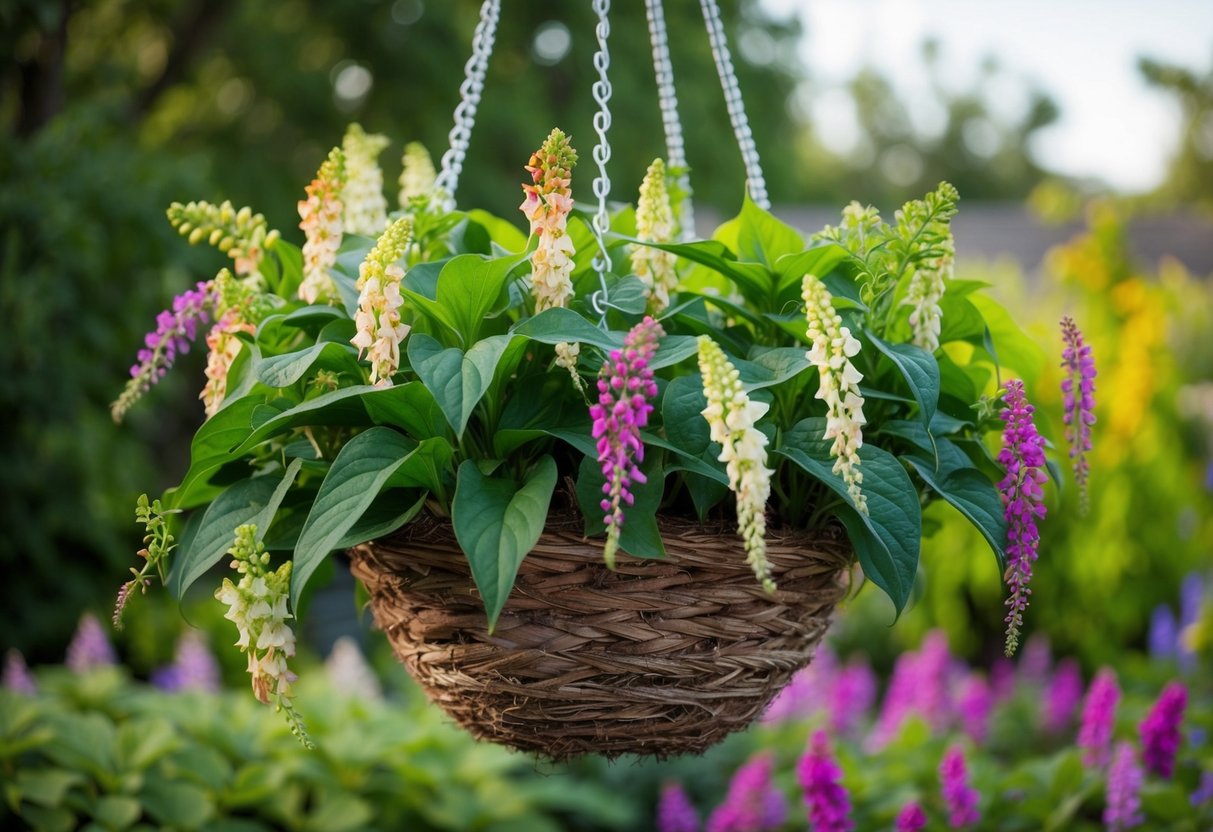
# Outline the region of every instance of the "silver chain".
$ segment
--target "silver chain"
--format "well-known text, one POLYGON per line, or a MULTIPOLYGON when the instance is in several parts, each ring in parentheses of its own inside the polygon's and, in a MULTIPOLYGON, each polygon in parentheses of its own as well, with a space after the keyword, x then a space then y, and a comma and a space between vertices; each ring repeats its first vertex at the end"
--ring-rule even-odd
POLYGON ((668 35, 661 0, 645 0, 661 114, 667 150, 667 163, 669 167, 682 170, 677 181, 683 192, 678 218, 682 237, 685 241, 695 237, 690 183, 682 128, 678 113, 678 105, 668 45, 668 35))
POLYGON ((592 85, 592 94, 599 108, 593 119, 594 128, 598 136, 598 142, 593 149, 593 157, 599 169, 593 183, 593 192, 599 202, 592 224, 599 251, 593 261, 593 266, 599 276, 601 297, 592 299, 593 306, 600 314, 605 315, 607 289, 605 275, 610 266, 610 260, 605 241, 610 221, 607 205, 611 185, 606 167, 611 157, 611 147, 607 135, 612 121, 609 106, 612 90, 608 75, 610 60, 607 42, 610 32, 609 13, 611 0, 593 0, 593 8, 598 19, 596 30, 598 49, 592 61, 599 77, 592 85))
POLYGON ((489 58, 492 52, 497 25, 500 15, 500 0, 484 0, 480 13, 480 20, 474 31, 472 53, 465 65, 465 79, 460 87, 460 102, 454 111, 454 125, 449 134, 449 147, 441 159, 441 169, 434 186, 448 211, 454 208, 454 196, 468 148, 478 106, 482 95, 489 58))
POLYGON ((711 47, 724 94, 726 106, 746 170, 748 192, 752 201, 761 208, 769 210, 770 204, 757 151, 745 111, 740 89, 728 47, 716 0, 700 0, 711 47))

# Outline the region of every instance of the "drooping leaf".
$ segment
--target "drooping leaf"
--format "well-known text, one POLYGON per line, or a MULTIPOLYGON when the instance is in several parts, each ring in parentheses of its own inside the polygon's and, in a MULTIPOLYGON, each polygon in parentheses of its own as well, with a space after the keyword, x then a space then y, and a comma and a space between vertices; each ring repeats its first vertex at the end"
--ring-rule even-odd
POLYGON ((569 343, 583 343, 592 345, 606 351, 622 347, 622 337, 605 331, 595 326, 578 313, 562 307, 555 307, 546 310, 524 321, 514 328, 513 333, 546 344, 569 343))
POLYGON ((525 476, 522 482, 484 474, 473 460, 465 460, 458 469, 456 490, 452 506, 452 521, 458 543, 468 558, 474 580, 485 603, 489 630, 493 629, 513 587, 521 561, 535 544, 543 530, 557 477, 556 463, 546 454, 525 476))
POLYGON ((320 364, 326 368, 341 368, 351 373, 357 372, 356 351, 351 345, 331 342, 323 342, 296 352, 261 359, 256 369, 256 377, 259 382, 271 388, 285 388, 300 380, 313 366, 320 364))
POLYGON ((925 350, 911 344, 887 343, 869 331, 864 334, 874 346, 893 363, 907 384, 914 399, 919 407, 919 414, 923 425, 929 431, 937 409, 941 387, 940 369, 934 357, 925 350))
POLYGON ((514 336, 508 334, 489 337, 476 343, 466 353, 455 347, 443 348, 436 340, 422 333, 417 333, 410 339, 408 350, 410 364, 432 394, 458 438, 462 436, 474 409, 491 385, 498 364, 514 336))

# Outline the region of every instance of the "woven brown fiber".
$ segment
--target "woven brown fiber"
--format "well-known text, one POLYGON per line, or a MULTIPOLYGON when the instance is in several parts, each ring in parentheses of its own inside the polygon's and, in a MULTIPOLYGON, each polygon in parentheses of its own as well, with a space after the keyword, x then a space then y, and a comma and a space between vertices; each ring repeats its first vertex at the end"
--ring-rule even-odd
POLYGON ((614 573, 602 564, 601 541, 584 539, 579 516, 551 516, 546 530, 521 565, 516 583, 492 636, 468 566, 449 523, 422 516, 391 537, 352 549, 353 573, 367 585, 376 622, 386 633, 400 659, 433 700, 474 736, 557 759, 592 753, 613 757, 629 753, 662 757, 703 750, 754 721, 794 672, 808 663, 828 627, 834 606, 845 595, 849 547, 841 533, 768 532, 768 554, 779 589, 767 596, 754 577, 735 532, 672 518, 658 521, 669 557, 661 561, 621 557, 614 573))

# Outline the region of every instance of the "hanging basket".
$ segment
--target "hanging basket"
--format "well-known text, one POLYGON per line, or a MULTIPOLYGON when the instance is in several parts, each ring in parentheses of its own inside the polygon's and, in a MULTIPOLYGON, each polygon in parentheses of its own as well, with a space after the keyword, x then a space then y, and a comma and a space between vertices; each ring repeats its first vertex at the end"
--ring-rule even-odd
POLYGON ((677 519, 658 518, 668 557, 660 561, 621 557, 615 572, 603 565, 600 542, 585 539, 579 515, 550 516, 547 529, 521 564, 517 581, 492 636, 487 632, 484 608, 449 523, 422 516, 391 537, 352 549, 353 573, 368 586, 375 623, 385 631, 398 657, 435 702, 476 737, 560 760, 589 753, 613 757, 629 753, 662 757, 700 752, 753 722, 796 671, 809 663, 847 586, 849 547, 842 532, 768 531, 768 553, 779 590, 768 596, 755 579, 734 530, 677 519))

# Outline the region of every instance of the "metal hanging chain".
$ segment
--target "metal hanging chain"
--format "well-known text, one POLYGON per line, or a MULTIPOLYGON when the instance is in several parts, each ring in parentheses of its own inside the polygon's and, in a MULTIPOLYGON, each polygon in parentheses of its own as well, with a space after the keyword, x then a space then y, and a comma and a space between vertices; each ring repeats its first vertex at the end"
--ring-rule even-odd
POLYGON ((598 173, 593 182, 593 192, 598 200, 597 212, 593 219, 592 225, 598 249, 593 261, 593 266, 599 277, 600 289, 591 299, 592 306, 601 316, 604 323, 608 301, 605 275, 610 266, 610 259, 605 240, 610 221, 607 205, 611 185, 607 170, 607 164, 611 157, 611 147, 607 136, 612 121, 609 106, 612 90, 608 75, 610 59, 607 42, 610 32, 609 13, 611 0, 593 0, 593 8, 598 19, 596 30, 598 49, 592 61, 599 77, 592 85, 592 94, 599 107, 593 119, 594 128, 598 136, 598 142, 593 150, 593 156, 598 168, 598 173))
POLYGON ((693 239, 695 235, 690 183, 682 128, 678 113, 678 105, 668 45, 668 35, 664 15, 662 0, 645 0, 647 21, 650 32, 654 67, 667 152, 666 162, 670 168, 683 170, 676 180, 684 195, 679 207, 678 217, 682 240, 693 239))
POLYGON ((711 47, 720 79, 730 120, 735 134, 746 170, 748 191, 752 201, 761 208, 769 210, 770 204, 755 144, 745 111, 740 89, 728 48, 717 0, 700 0, 711 47))
POLYGON ((449 134, 449 147, 442 157, 435 187, 447 210, 454 209, 454 196, 468 148, 478 106, 482 95, 489 57, 492 53, 497 25, 500 15, 500 0, 484 0, 480 13, 480 19, 474 31, 472 53, 465 65, 465 79, 460 87, 460 101, 454 112, 454 125, 449 134))

